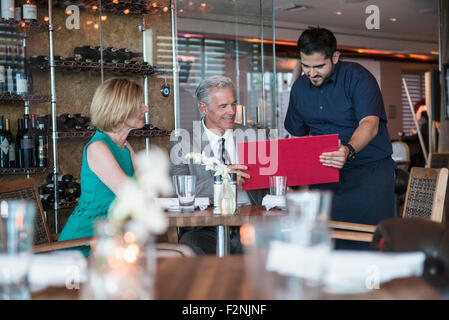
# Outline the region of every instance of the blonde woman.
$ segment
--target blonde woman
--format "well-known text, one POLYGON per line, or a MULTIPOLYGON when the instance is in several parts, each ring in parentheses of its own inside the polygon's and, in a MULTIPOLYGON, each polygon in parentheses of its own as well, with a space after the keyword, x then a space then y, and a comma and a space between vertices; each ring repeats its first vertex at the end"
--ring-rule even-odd
MULTIPOLYGON (((93 98, 90 110, 91 120, 98 130, 84 148, 81 172, 81 195, 78 205, 73 211, 59 237, 59 241, 94 236, 93 223, 95 219, 106 217, 110 204, 114 199, 122 183, 129 177, 134 176, 134 163, 135 153, 127 141, 127 136, 131 130, 143 127, 145 114, 148 110, 143 101, 143 91, 141 86, 130 80, 122 78, 114 78, 106 81, 97 88, 93 98)), ((85 255, 89 255, 90 247, 79 247, 85 255)))

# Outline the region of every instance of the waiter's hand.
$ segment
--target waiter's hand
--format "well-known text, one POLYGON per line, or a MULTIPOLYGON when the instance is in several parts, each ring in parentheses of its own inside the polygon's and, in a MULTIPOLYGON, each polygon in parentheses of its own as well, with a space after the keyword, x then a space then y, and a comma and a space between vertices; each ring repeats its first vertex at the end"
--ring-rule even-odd
POLYGON ((349 152, 348 148, 341 144, 340 139, 339 142, 339 147, 338 151, 328 152, 322 153, 320 156, 320 161, 324 166, 328 166, 337 168, 341 169, 344 165, 348 156, 349 152))
POLYGON ((230 170, 229 174, 230 173, 236 173, 237 175, 237 184, 240 185, 244 183, 245 182, 245 178, 249 179, 250 177, 250 175, 241 170, 247 170, 248 168, 247 166, 238 164, 233 164, 231 165, 227 165, 227 166, 230 170))

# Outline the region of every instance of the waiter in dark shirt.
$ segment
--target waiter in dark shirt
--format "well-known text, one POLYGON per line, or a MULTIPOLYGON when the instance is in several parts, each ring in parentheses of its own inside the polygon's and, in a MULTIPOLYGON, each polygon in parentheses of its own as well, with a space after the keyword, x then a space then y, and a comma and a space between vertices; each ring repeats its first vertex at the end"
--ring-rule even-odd
MULTIPOLYGON (((356 63, 339 61, 336 39, 332 32, 323 28, 309 28, 302 33, 298 40, 298 46, 303 74, 292 86, 289 105, 284 125, 287 131, 294 136, 339 134, 340 143, 338 151, 322 153, 320 160, 323 165, 339 168, 339 182, 309 186, 313 189, 325 189, 333 191, 333 205, 331 215, 333 220, 376 225, 383 219, 395 216, 395 197, 394 192, 395 164, 391 157, 392 147, 386 125, 387 120, 381 93, 376 80, 372 74, 362 66, 356 63)), ((366 248, 369 246, 346 241, 336 241, 336 248, 366 248)))

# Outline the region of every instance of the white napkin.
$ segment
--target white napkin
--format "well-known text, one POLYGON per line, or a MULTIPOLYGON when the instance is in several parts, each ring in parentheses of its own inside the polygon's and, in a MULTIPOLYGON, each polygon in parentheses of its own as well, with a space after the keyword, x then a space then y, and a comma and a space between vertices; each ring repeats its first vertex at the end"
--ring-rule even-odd
POLYGON ((262 201, 262 205, 265 206, 267 210, 269 210, 275 207, 282 208, 280 209, 285 209, 286 207, 286 200, 285 196, 265 195, 262 201))
POLYGON ((353 293, 366 291, 379 288, 379 284, 398 278, 413 276, 422 276, 425 257, 424 252, 398 253, 389 253, 349 250, 336 250, 326 253, 324 248, 316 247, 305 248, 295 244, 276 241, 272 241, 269 248, 266 265, 267 270, 274 271, 287 276, 295 276, 315 280, 322 270, 324 277, 323 281, 326 291, 337 293, 353 293), (317 264, 324 261, 324 266, 312 266, 314 260, 317 264))
MULTIPOLYGON (((164 209, 168 209, 170 211, 180 211, 180 208, 178 198, 156 198, 155 200, 158 205, 162 208, 164 209)), ((202 210, 205 210, 210 204, 210 199, 207 197, 198 197, 200 198, 195 198, 195 200, 194 204, 195 208, 199 207, 201 211, 202 210)))
POLYGON ((79 250, 68 250, 66 251, 58 251, 51 253, 34 254, 31 259, 31 264, 28 276, 32 291, 50 286, 61 286, 66 287, 69 289, 80 289, 80 284, 87 281, 88 275, 87 260, 79 250))
POLYGON ((369 252, 362 252, 347 250, 337 250, 331 253, 327 270, 324 282, 328 292, 346 292, 348 293, 378 289, 380 284, 396 278, 400 278, 412 276, 421 276, 423 272, 425 257, 424 252, 396 253, 369 252))

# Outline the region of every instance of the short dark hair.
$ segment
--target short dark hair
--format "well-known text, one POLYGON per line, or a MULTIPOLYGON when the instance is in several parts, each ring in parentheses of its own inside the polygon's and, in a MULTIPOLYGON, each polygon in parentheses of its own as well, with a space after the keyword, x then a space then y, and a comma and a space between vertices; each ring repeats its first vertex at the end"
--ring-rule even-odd
POLYGON ((315 53, 320 53, 324 54, 325 58, 331 58, 333 54, 337 48, 337 42, 335 37, 333 33, 325 28, 315 27, 308 27, 300 36, 297 43, 297 47, 299 52, 308 55, 315 53))

